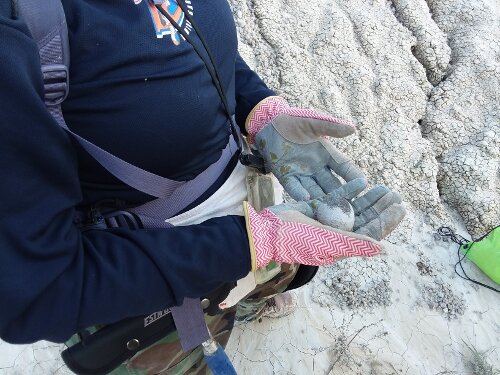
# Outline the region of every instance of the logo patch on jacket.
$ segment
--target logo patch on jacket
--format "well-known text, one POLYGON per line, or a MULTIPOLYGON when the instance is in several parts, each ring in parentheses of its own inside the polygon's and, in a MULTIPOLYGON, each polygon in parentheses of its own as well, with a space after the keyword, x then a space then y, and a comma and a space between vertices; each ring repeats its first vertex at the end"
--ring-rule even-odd
MULTIPOLYGON (((151 15, 157 38, 162 38, 166 35, 170 35, 172 41, 175 46, 179 45, 182 39, 184 39, 170 22, 156 7, 153 1, 148 1, 147 3, 151 15)), ((188 34, 190 33, 192 26, 179 5, 173 0, 163 0, 161 7, 164 10, 171 16, 174 22, 188 34)), ((188 11, 193 16, 193 9, 191 0, 184 0, 188 11)))

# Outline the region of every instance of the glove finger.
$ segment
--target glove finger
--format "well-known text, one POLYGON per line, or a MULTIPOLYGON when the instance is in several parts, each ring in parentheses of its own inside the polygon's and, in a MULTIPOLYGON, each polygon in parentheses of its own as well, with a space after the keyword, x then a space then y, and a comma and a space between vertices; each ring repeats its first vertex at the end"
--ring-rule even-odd
POLYGON ((340 181, 332 172, 329 168, 325 168, 314 175, 316 181, 326 194, 330 193, 342 185, 340 181))
POLYGON ((310 200, 310 195, 308 191, 304 188, 297 177, 288 175, 284 176, 278 177, 279 182, 283 187, 286 192, 295 200, 300 201, 305 201, 310 200))
POLYGON ((371 221, 355 231, 355 233, 367 236, 379 241, 386 237, 386 236, 392 232, 403 219, 406 214, 406 211, 402 204, 396 203, 385 210, 375 219, 371 221))
POLYGON ((355 124, 343 118, 332 115, 328 113, 313 109, 302 109, 301 117, 309 119, 309 129, 315 136, 329 136, 337 138, 345 137, 353 134, 356 130, 355 124))
POLYGON ((341 118, 323 114, 321 112, 315 111, 317 115, 316 117, 311 116, 311 128, 315 134, 322 136, 329 136, 337 138, 342 138, 354 134, 356 130, 355 124, 341 118))
POLYGON ((338 175, 344 179, 345 181, 349 181, 356 178, 365 178, 363 172, 346 156, 335 148, 332 143, 326 140, 322 139, 320 141, 330 155, 327 165, 338 175))
POLYGON ((294 202, 284 203, 270 207, 267 209, 279 216, 282 213, 286 211, 296 211, 314 220, 314 212, 311 206, 307 202, 301 201, 297 201, 299 202, 294 202))
POLYGON ((393 204, 402 202, 401 198, 399 194, 395 192, 389 192, 381 198, 375 202, 372 206, 361 212, 355 217, 354 230, 366 224, 373 220, 377 217, 385 210, 393 204))
POLYGON ((335 190, 334 194, 347 200, 350 200, 357 196, 366 188, 367 184, 367 180, 364 178, 356 178, 349 181, 344 184, 335 190))
POLYGON ((325 195, 325 193, 322 188, 314 178, 309 176, 298 176, 298 178, 304 189, 308 191, 310 195, 310 199, 315 199, 321 197, 325 195))
POLYGON ((392 190, 383 185, 377 185, 369 190, 366 194, 358 198, 353 200, 352 205, 354 208, 356 215, 365 210, 371 206, 377 201, 392 190))
POLYGON ((348 231, 352 231, 354 224, 355 217, 353 209, 349 202, 352 197, 357 196, 366 186, 368 182, 364 179, 355 179, 346 183, 329 194, 324 196, 317 200, 311 202, 316 214, 316 219, 323 224, 336 228, 348 231))

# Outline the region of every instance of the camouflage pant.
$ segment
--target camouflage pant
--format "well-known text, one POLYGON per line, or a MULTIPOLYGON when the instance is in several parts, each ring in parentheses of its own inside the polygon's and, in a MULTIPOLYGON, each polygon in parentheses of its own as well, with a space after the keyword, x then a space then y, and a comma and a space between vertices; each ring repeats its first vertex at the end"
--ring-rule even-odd
MULTIPOLYGON (((298 269, 298 265, 279 264, 271 262, 267 269, 258 271, 256 279, 258 285, 245 300, 241 302, 235 307, 228 309, 216 316, 205 316, 210 332, 224 348, 229 339, 236 315, 238 319, 248 321, 257 318, 266 301, 276 294, 284 291, 295 275, 298 269)), ((159 374, 166 375, 195 374, 199 375, 210 373, 203 360, 203 354, 201 348, 199 347, 187 353, 182 352, 176 331, 151 346, 138 353, 131 359, 113 371, 111 375, 148 375, 159 374)))
MULTIPOLYGON (((280 264, 272 262, 264 269, 259 269, 256 273, 256 288, 242 301, 235 307, 224 310, 221 314, 213 316, 204 315, 207 325, 211 333, 222 347, 226 347, 236 318, 239 321, 250 321, 258 318, 267 300, 275 295, 284 291, 294 278, 299 268, 299 265, 280 264)), ((168 375, 195 374, 199 375, 210 373, 204 361, 201 346, 187 353, 182 352, 177 333, 173 332, 159 341, 139 352, 132 358, 109 374, 114 375, 152 375, 157 374, 168 375)), ((248 200, 259 212, 261 208, 274 205, 274 194, 272 181, 269 176, 263 176, 249 170, 247 180, 248 200)))
POLYGON ((241 321, 251 321, 257 319, 267 300, 271 298, 275 295, 284 291, 293 279, 299 267, 298 265, 282 264, 272 262, 264 269, 258 269, 256 276, 257 286, 249 296, 248 296, 237 305, 236 320, 241 321))

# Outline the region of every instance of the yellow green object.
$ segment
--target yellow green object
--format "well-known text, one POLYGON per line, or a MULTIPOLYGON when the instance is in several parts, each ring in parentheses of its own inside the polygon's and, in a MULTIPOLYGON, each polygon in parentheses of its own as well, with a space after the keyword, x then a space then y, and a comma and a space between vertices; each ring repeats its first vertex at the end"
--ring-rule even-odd
POLYGON ((483 237, 475 241, 469 242, 461 245, 460 250, 464 255, 478 267, 492 280, 498 284, 500 284, 500 227, 499 225, 483 237))

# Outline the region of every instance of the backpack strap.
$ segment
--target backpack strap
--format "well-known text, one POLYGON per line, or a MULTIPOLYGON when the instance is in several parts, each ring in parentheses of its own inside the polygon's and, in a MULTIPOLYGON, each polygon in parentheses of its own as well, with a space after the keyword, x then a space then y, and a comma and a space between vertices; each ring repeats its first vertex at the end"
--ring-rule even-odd
MULTIPOLYGON (((135 189, 157 198, 168 198, 176 191, 176 202, 181 202, 181 209, 187 206, 211 186, 227 165, 227 157, 222 157, 208 168, 210 172, 202 172, 195 181, 175 181, 144 170, 115 156, 70 130, 65 122, 62 112, 61 105, 69 93, 69 41, 65 15, 61 0, 18 0, 18 16, 24 20, 31 32, 34 39, 38 45, 44 84, 45 96, 45 103, 49 111, 60 126, 69 134, 78 141, 83 148, 91 155, 107 170, 121 181, 135 189)), ((232 152, 231 157, 237 150, 230 146, 228 151, 222 153, 232 152)))
POLYGON ((69 85, 69 70, 70 58, 68 33, 65 14, 60 0, 46 0, 42 1, 32 0, 17 0, 17 10, 19 17, 23 19, 27 25, 38 47, 39 51, 45 94, 45 102, 47 106, 57 106, 61 104, 68 95, 69 85))

